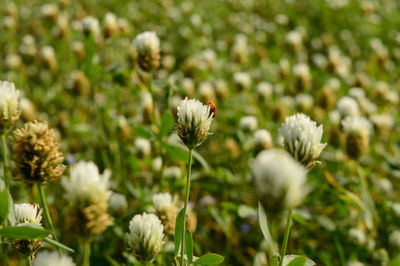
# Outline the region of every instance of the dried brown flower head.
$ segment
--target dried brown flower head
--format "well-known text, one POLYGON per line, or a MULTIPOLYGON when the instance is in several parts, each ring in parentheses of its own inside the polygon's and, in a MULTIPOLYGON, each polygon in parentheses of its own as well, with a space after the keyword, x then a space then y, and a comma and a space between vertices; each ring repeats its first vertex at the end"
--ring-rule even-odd
POLYGON ((18 129, 14 131, 15 141, 13 147, 13 156, 14 166, 18 174, 18 179, 22 180, 30 184, 37 183, 45 183, 46 181, 58 179, 64 172, 66 166, 62 164, 64 158, 63 154, 59 151, 59 143, 56 142, 52 132, 49 128, 46 122, 33 121, 25 124, 23 128, 18 129))

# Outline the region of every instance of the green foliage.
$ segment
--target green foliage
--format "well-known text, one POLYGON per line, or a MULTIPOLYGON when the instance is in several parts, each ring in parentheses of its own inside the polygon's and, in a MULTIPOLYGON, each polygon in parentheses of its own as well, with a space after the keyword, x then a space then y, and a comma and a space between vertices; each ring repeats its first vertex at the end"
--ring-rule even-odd
POLYGON ((1 228, 0 231, 0 236, 11 239, 41 239, 45 237, 51 233, 46 230, 45 230, 39 226, 36 226, 31 224, 27 224, 25 225, 13 226, 1 228))
POLYGON ((221 256, 217 254, 209 253, 208 254, 201 256, 201 257, 194 261, 194 265, 216 265, 220 264, 224 261, 224 257, 221 256))

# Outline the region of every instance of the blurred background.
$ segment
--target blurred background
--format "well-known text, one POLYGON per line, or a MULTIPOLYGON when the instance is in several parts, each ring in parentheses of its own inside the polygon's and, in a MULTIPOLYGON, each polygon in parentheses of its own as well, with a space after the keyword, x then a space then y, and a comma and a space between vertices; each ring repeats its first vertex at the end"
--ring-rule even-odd
MULTIPOLYGON (((0 3, 0 80, 12 81, 21 92, 21 118, 14 128, 20 128, 24 122, 35 120, 48 121, 60 142, 66 165, 70 166, 80 160, 93 161, 103 170, 111 169, 111 190, 126 199, 125 205, 119 201, 109 207, 115 223, 94 239, 92 247, 92 265, 120 265, 129 260, 125 238, 129 222, 134 214, 153 210, 153 194, 167 191, 182 203, 185 180, 187 152, 175 133, 176 107, 185 96, 216 104, 217 114, 211 128, 212 135, 195 152, 191 187, 189 220, 195 243, 195 255, 216 252, 226 257, 223 265, 267 265, 268 246, 262 236, 257 217, 257 202, 248 163, 262 150, 283 145, 278 130, 286 116, 302 111, 324 127, 323 141, 328 143, 320 158, 321 163, 309 172, 308 179, 311 189, 303 204, 295 210, 293 226, 288 247, 289 253, 304 254, 320 265, 400 265, 400 199, 398 191, 400 174, 399 119, 400 2, 393 0, 306 0, 266 1, 262 0, 192 1, 163 0, 159 1, 92 0, 29 1, 5 0, 0 3), (347 157, 341 120, 352 115, 366 117, 373 127, 366 149, 354 165, 347 157), (146 31, 154 31, 160 39, 160 66, 148 73, 137 66, 137 53, 134 43, 135 36, 146 31), (368 196, 358 180, 362 174, 369 188, 368 196)), ((67 213, 63 187, 57 182, 48 184, 48 200, 51 214, 61 242, 78 250, 79 243, 68 228, 71 219, 67 213)), ((37 198, 37 191, 14 181, 11 188, 15 203, 37 198)), ((173 234, 166 233, 166 245, 156 265, 169 265, 173 257, 173 234)), ((285 222, 283 217, 275 228, 276 241, 281 244, 285 222)), ((9 261, 14 265, 21 265, 18 253, 10 251, 9 261)), ((78 252, 70 255, 79 262, 78 252)))

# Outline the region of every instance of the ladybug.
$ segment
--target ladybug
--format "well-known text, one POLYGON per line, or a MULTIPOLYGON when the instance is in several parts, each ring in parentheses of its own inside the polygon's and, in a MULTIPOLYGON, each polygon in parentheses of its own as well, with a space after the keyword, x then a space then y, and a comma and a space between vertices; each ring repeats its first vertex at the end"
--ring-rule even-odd
POLYGON ((32 204, 33 206, 38 208, 39 211, 40 209, 40 207, 38 203, 34 203, 32 204))
POLYGON ((211 114, 214 119, 216 115, 216 106, 211 102, 208 103, 208 104, 210 107, 210 116, 211 114))

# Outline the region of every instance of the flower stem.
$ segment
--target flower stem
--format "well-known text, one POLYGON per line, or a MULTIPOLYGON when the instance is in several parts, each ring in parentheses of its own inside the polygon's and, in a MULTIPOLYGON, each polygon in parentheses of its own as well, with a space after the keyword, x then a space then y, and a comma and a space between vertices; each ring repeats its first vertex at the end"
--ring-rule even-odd
POLYGON ((6 189, 9 190, 10 181, 9 178, 10 178, 8 174, 9 170, 9 167, 7 157, 6 137, 6 136, 4 133, 2 136, 1 134, 2 157, 3 159, 3 170, 4 176, 3 174, 6 189))
POLYGON ((32 262, 30 256, 27 256, 28 265, 31 266, 32 266, 32 262))
POLYGON ((90 256, 91 250, 90 245, 91 245, 90 241, 85 241, 83 247, 83 261, 82 266, 90 266, 90 256))
POLYGON ((292 210, 293 209, 290 209, 287 216, 286 226, 284 235, 284 239, 282 244, 281 253, 280 259, 279 266, 282 266, 283 264, 283 262, 286 251, 289 235, 291 222, 292 210))
POLYGON ((189 199, 190 189, 190 178, 191 174, 192 156, 192 149, 189 149, 189 157, 188 162, 187 177, 185 191, 184 213, 184 219, 183 226, 182 237, 181 244, 182 242, 181 249, 180 266, 183 266, 184 256, 184 251, 186 232, 186 217, 187 207, 189 199))
MULTIPOLYGON (((42 206, 44 210, 44 212, 48 226, 50 227, 51 233, 55 241, 58 241, 57 236, 56 236, 52 221, 47 204, 46 197, 42 184, 39 183, 37 184, 41 201, 42 206)), ((61 254, 61 250, 58 246, 57 248, 59 253, 61 254)))

